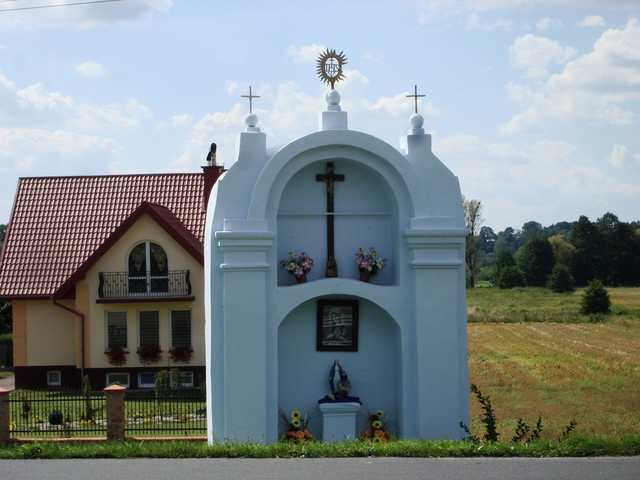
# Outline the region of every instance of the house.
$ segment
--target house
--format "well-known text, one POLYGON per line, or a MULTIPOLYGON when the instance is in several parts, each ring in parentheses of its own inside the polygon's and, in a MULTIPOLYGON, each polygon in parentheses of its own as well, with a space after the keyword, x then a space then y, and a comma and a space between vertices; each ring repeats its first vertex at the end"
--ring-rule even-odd
POLYGON ((161 369, 179 367, 183 383, 194 384, 204 372, 205 361, 203 279, 205 206, 211 188, 223 171, 222 167, 210 164, 200 173, 186 173, 20 178, 0 262, 0 298, 12 301, 16 389, 50 386, 80 386, 86 374, 95 390, 115 382, 132 388, 153 387, 155 373, 161 369))

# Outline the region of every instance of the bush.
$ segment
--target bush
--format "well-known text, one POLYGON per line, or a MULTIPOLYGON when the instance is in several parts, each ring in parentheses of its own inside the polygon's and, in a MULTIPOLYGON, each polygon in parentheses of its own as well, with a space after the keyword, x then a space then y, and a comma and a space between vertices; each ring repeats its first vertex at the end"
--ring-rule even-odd
POLYGON ((559 293, 569 293, 575 291, 574 280, 569 270, 564 264, 556 263, 551 274, 548 279, 547 286, 552 292, 559 293))
POLYGON ((500 274, 495 281, 496 286, 497 286, 501 289, 510 289, 516 287, 521 287, 525 286, 525 281, 524 276, 520 269, 516 266, 507 266, 502 269, 500 274))
POLYGON ((583 315, 596 314, 606 314, 610 312, 611 300, 608 292, 599 279, 595 279, 590 281, 584 291, 581 301, 581 312, 583 315))

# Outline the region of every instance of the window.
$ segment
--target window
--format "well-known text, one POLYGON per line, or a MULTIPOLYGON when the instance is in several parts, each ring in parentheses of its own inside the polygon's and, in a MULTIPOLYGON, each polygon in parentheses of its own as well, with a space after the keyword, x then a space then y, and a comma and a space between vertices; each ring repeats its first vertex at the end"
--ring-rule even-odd
POLYGON ((160 345, 159 332, 159 311, 140 311, 138 315, 139 317, 139 330, 138 345, 139 347, 160 345))
POLYGON ((191 310, 171 310, 171 347, 183 346, 192 347, 191 332, 191 310))
MULTIPOLYGON (((185 387, 194 387, 194 381, 193 372, 187 372, 179 371, 178 374, 180 378, 180 386, 185 387)), ((171 373, 170 380, 171 386, 173 386, 175 381, 174 375, 171 373)))
POLYGON ((155 374, 153 373, 140 373, 139 376, 138 380, 138 384, 140 388, 147 388, 154 387, 155 385, 155 374))
POLYGON ((128 346, 127 339, 127 311, 111 311, 106 313, 107 317, 107 348, 114 348, 118 347, 126 350, 128 346))
POLYGON ((59 371, 48 371, 47 374, 47 385, 50 386, 60 386, 61 384, 61 372, 59 371))
POLYGON ((168 265, 166 251, 159 245, 152 242, 143 242, 138 244, 131 250, 128 260, 128 265, 129 293, 138 293, 142 294, 153 293, 168 293, 169 289, 168 280, 168 265))
POLYGON ((107 373, 107 387, 115 383, 125 387, 129 387, 129 373, 107 373))

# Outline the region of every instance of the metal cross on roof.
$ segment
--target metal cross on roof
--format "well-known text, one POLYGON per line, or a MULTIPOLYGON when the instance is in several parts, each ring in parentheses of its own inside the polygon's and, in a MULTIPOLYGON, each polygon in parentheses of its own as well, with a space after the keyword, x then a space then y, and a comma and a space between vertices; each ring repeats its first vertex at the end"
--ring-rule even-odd
POLYGON ((252 113, 252 102, 253 98, 262 98, 259 96, 253 95, 252 92, 252 88, 250 85, 249 90, 249 95, 241 95, 241 98, 249 98, 250 108, 250 113, 252 113))
POLYGON ((414 88, 414 95, 407 95, 407 97, 411 97, 414 98, 415 106, 415 111, 414 113, 418 114, 418 98, 421 97, 425 97, 425 95, 418 95, 417 89, 417 85, 415 85, 414 88))

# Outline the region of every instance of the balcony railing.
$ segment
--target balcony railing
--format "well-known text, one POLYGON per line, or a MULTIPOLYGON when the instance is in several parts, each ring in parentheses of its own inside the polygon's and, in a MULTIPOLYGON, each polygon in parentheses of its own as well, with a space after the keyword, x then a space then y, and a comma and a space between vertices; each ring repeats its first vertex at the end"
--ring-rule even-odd
POLYGON ((170 271, 165 275, 151 275, 148 271, 146 275, 131 275, 127 272, 99 272, 99 289, 98 294, 101 299, 155 298, 164 297, 186 297, 191 296, 190 270, 179 270, 177 271, 170 271))

